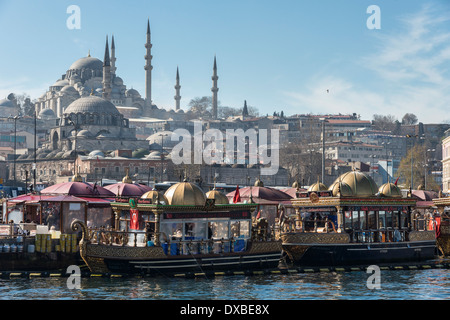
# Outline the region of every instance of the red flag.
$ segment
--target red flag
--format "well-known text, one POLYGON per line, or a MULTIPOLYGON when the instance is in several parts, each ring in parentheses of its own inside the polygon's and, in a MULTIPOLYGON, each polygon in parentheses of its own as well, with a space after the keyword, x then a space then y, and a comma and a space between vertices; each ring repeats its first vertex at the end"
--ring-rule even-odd
POLYGON ((257 219, 259 219, 261 216, 261 211, 258 211, 256 218, 257 219))
POLYGON ((399 179, 400 175, 396 180, 394 184, 397 185, 397 183, 399 179))
POLYGON ((130 209, 130 229, 137 230, 139 229, 139 213, 138 209, 134 208, 135 209, 130 209))
POLYGON ((234 197, 233 198, 233 203, 236 203, 241 202, 240 194, 239 190, 239 186, 237 184, 237 186, 234 197))

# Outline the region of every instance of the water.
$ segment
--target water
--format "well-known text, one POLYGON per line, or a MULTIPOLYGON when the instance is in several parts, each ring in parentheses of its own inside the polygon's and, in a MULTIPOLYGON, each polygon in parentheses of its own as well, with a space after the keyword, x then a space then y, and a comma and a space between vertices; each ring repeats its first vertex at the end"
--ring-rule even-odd
POLYGON ((429 269, 427 270, 381 270, 381 289, 368 289, 367 284, 369 274, 364 271, 275 274, 251 276, 228 276, 209 278, 176 278, 172 277, 116 278, 81 278, 81 289, 68 289, 67 284, 67 278, 26 278, 0 279, 0 299, 7 300, 156 300, 211 300, 235 301, 272 300, 282 301, 307 300, 443 300, 450 298, 450 269, 429 269))

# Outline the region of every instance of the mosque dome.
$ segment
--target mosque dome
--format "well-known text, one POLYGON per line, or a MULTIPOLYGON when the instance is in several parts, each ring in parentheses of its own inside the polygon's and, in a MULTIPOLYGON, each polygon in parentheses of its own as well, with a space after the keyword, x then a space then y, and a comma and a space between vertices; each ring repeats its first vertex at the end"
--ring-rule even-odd
POLYGON ((80 131, 79 131, 77 135, 77 137, 79 137, 88 138, 93 136, 93 134, 89 131, 85 129, 80 131))
POLYGON ((77 90, 72 86, 71 85, 67 85, 63 87, 60 92, 70 94, 79 94, 77 90))
POLYGON ((142 199, 150 199, 152 204, 156 204, 158 196, 159 196, 159 200, 160 204, 167 205, 169 204, 168 200, 165 195, 160 192, 159 192, 156 190, 150 190, 142 195, 141 198, 142 199))
POLYGON ((386 183, 381 186, 380 187, 378 191, 379 191, 380 195, 387 197, 391 197, 400 198, 402 197, 402 193, 399 187, 393 183, 389 182, 387 183, 386 183))
POLYGON ((89 56, 76 60, 69 68, 69 70, 77 70, 86 69, 99 70, 103 70, 103 62, 100 60, 96 58, 89 56))
POLYGON ((57 118, 57 117, 52 109, 48 108, 44 109, 42 109, 39 113, 38 118, 44 120, 53 119, 57 118))
POLYGON ((219 191, 215 189, 212 190, 207 192, 206 194, 206 198, 209 199, 213 199, 215 200, 215 204, 229 204, 229 200, 228 197, 219 191))
POLYGON ((7 99, 0 99, 0 107, 4 107, 13 108, 15 107, 14 103, 11 100, 7 99))
POLYGON ((74 114, 81 113, 92 113, 103 114, 120 115, 120 113, 114 105, 109 101, 105 99, 95 96, 91 95, 89 96, 80 98, 76 100, 69 105, 64 112, 65 114, 76 113, 74 114))
POLYGON ((104 153, 100 150, 94 150, 90 152, 88 156, 89 158, 104 157, 105 157, 104 153))
POLYGON ((61 80, 57 80, 52 86, 53 87, 64 87, 68 85, 69 85, 69 81, 65 79, 63 80, 59 79, 61 80))
POLYGON ((378 187, 372 178, 368 175, 359 171, 351 171, 346 173, 345 173, 336 179, 335 183, 338 182, 346 183, 350 187, 352 191, 354 196, 359 197, 367 197, 374 196, 378 191, 378 187))
POLYGON ((164 194, 168 201, 169 205, 188 205, 201 206, 205 205, 206 197, 202 190, 195 184, 188 182, 182 182, 171 186, 164 194))

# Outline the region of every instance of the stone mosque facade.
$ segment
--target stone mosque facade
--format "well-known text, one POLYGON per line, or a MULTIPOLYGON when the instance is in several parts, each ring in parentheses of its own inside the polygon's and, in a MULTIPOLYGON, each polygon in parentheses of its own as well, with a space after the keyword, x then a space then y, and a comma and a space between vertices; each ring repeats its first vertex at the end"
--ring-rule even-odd
MULTIPOLYGON (((158 108, 152 101, 151 97, 152 65, 150 25, 148 21, 147 28, 145 66, 145 99, 135 88, 128 89, 121 78, 116 73, 116 50, 114 37, 112 37, 110 48, 106 38, 105 54, 103 61, 89 55, 74 62, 69 68, 37 101, 35 105, 40 117, 51 115, 59 119, 59 126, 51 129, 49 140, 42 147, 47 150, 60 151, 81 150, 85 151, 100 150, 106 151, 126 148, 131 149, 148 148, 148 141, 136 139, 136 132, 134 128, 130 128, 130 119, 156 119, 182 121, 189 120, 192 116, 190 111, 185 113, 180 107, 180 81, 178 69, 176 75, 174 105, 176 110, 158 108)), ((215 59, 213 72, 217 72, 215 59)), ((213 86, 217 86, 217 80, 213 86)))

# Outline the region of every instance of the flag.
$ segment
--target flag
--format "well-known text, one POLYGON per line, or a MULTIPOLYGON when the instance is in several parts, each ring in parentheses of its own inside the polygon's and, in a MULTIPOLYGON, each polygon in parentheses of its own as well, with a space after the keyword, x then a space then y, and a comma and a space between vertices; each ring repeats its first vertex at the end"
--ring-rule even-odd
POLYGON ((234 197, 233 198, 233 203, 236 203, 241 202, 240 194, 239 190, 239 186, 237 185, 234 197))
POLYGON ((137 230, 139 229, 139 214, 138 209, 134 208, 132 209, 130 209, 130 229, 137 230))
POLYGON ((397 183, 399 179, 400 175, 396 180, 394 184, 397 185, 397 183))
POLYGON ((259 219, 261 216, 261 211, 259 210, 257 214, 256 219, 259 219))

